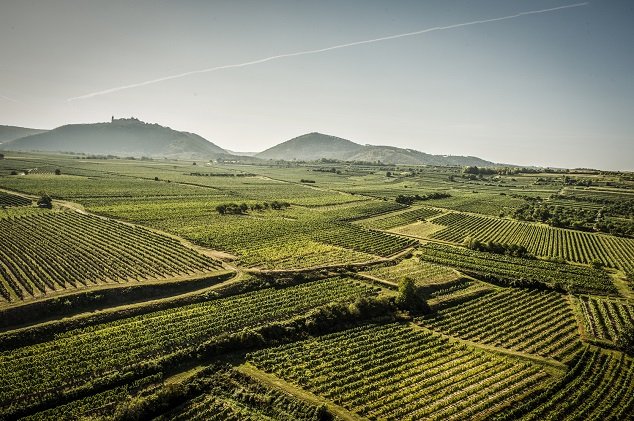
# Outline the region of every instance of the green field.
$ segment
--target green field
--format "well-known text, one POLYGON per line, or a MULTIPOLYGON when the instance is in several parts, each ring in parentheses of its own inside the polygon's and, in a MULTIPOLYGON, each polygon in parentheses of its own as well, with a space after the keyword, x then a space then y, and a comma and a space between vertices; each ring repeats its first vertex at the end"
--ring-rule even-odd
POLYGON ((519 419, 629 420, 634 412, 634 351, 627 344, 634 320, 634 238, 593 231, 591 223, 567 228, 514 219, 516 209, 537 208, 536 203, 599 212, 608 205, 622 228, 634 223, 627 215, 634 185, 631 174, 525 170, 504 167, 475 178, 460 167, 386 165, 374 162, 286 162, 232 163, 159 159, 90 158, 79 155, 10 152, 0 162, 0 419, 200 420, 519 419), (53 198, 51 209, 36 206, 43 194, 53 198), (480 249, 466 247, 479 239, 480 249), (581 187, 591 175, 592 187, 581 187), (530 255, 516 252, 523 245, 530 255))

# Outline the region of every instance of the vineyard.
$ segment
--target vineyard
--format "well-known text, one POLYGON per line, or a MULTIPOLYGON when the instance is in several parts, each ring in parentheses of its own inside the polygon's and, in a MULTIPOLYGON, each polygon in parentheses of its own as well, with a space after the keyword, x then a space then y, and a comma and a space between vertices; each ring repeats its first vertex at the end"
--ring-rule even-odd
POLYGON ((32 204, 31 200, 24 197, 0 191, 0 207, 19 206, 28 206, 32 204))
POLYGON ((597 338, 611 341, 615 341, 619 336, 626 324, 631 324, 634 320, 634 305, 621 300, 614 300, 588 296, 579 296, 579 302, 584 318, 584 323, 588 334, 597 338))
POLYGON ((368 275, 385 280, 394 284, 398 284, 403 278, 407 277, 413 279, 418 285, 441 284, 455 280, 458 276, 456 272, 450 268, 434 264, 423 262, 416 258, 411 258, 402 261, 395 265, 389 265, 376 268, 366 272, 368 275))
POLYGON ((435 216, 441 213, 440 211, 429 208, 421 207, 398 212, 391 213, 368 219, 361 220, 357 223, 367 228, 376 229, 387 229, 409 224, 435 216))
POLYGON ((303 313, 310 309, 329 303, 352 300, 358 296, 375 294, 371 288, 349 280, 338 278, 331 278, 281 289, 269 288, 239 295, 166 310, 61 333, 55 340, 0 353, 0 415, 10 413, 13 407, 41 403, 52 393, 68 392, 88 382, 113 376, 129 375, 145 365, 148 360, 167 360, 172 357, 195 351, 199 346, 221 335, 264 324, 277 320, 284 320, 303 313))
POLYGON ((634 270, 634 239, 624 238, 549 227, 541 225, 519 222, 503 219, 457 213, 449 213, 434 219, 432 223, 447 226, 431 236, 436 239, 456 243, 462 243, 465 238, 469 236, 480 240, 523 245, 534 255, 541 256, 559 257, 569 261, 588 264, 594 260, 598 260, 607 266, 627 270, 634 270))
POLYGON ((616 293, 616 289, 610 278, 604 271, 587 267, 510 256, 473 250, 441 244, 430 243, 422 247, 420 257, 421 261, 439 265, 452 266, 463 272, 471 275, 498 282, 524 284, 529 282, 540 283, 570 291, 597 291, 603 293, 616 293))
POLYGON ((116 283, 154 279, 164 279, 180 275, 189 275, 222 268, 220 263, 183 246, 177 240, 156 234, 148 230, 97 217, 85 215, 75 212, 56 212, 23 217, 0 219, 0 230, 4 234, 0 239, 0 294, 5 302, 41 296, 55 291, 79 288, 109 283, 116 283))
POLYGON ((255 420, 264 419, 287 420, 291 421, 298 420, 314 420, 319 419, 321 413, 319 408, 294 398, 284 393, 261 384, 236 370, 224 370, 205 377, 204 381, 209 384, 210 391, 190 400, 182 407, 166 416, 165 419, 174 421, 205 420, 212 419, 238 421, 249 419, 255 420))
POLYGON ((401 166, 376 162, 226 161, 120 158, 79 155, 8 152, 0 164, 0 199, 0 419, 42 420, 75 419, 240 420, 337 420, 341 419, 438 420, 631 420, 634 413, 634 365, 629 327, 634 321, 634 239, 580 229, 599 229, 598 220, 628 226, 634 187, 632 173, 446 166, 401 166), (597 215, 583 227, 518 221, 519 209, 528 221, 549 221, 546 207, 591 210, 597 215), (54 200, 52 209, 37 208, 29 198, 47 194, 54 200), (216 207, 224 204, 247 210, 239 214, 220 214, 216 207), (271 209, 273 202, 289 202, 283 209, 271 209))
POLYGON ((270 372, 318 395, 327 398, 351 411, 372 419, 467 419, 475 416, 483 418, 513 401, 515 397, 545 386, 552 382, 548 374, 529 364, 516 362, 451 342, 440 336, 405 325, 365 326, 296 343, 258 351, 249 355, 248 360, 260 369, 270 372))
POLYGON ((545 419, 588 420, 621 420, 630 419, 634 411, 634 364, 631 359, 603 354, 600 350, 587 348, 563 379, 553 385, 545 391, 534 396, 522 405, 521 405, 498 418, 510 420, 518 419, 535 421, 545 419))
POLYGON ((569 302, 565 297, 557 293, 507 289, 492 293, 440 311, 432 315, 420 319, 421 323, 437 331, 472 341, 562 360, 570 358, 581 345, 575 317, 569 302))

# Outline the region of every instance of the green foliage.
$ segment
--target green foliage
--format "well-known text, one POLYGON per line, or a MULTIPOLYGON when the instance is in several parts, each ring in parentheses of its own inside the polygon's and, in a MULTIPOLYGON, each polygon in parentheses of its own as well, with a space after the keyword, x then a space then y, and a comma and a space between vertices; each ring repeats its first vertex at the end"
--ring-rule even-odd
POLYGON ((634 357, 634 325, 631 320, 624 326, 623 326, 617 338, 616 343, 622 351, 633 357, 634 357))
POLYGON ((514 286, 541 289, 553 289, 572 292, 597 291, 604 293, 617 293, 616 289, 610 278, 605 271, 586 267, 541 260, 520 258, 507 255, 484 252, 441 244, 430 244, 421 247, 421 261, 447 266, 455 267, 463 272, 479 278, 505 286, 514 286))
POLYGON ((37 206, 41 208, 46 208, 51 209, 52 207, 52 198, 48 195, 43 193, 37 201, 37 206))
POLYGON ((428 313, 430 309, 425 299, 424 298, 419 286, 417 286, 414 280, 406 276, 399 284, 398 290, 398 294, 395 300, 397 307, 404 310, 421 313, 428 313))

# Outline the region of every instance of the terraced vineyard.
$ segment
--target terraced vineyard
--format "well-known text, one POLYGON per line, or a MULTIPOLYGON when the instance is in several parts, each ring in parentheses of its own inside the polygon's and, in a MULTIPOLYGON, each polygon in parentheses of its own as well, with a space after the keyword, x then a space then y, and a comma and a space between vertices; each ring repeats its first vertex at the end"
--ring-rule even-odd
POLYGON ((566 290, 579 291, 595 291, 615 294, 617 291, 609 276, 604 271, 581 266, 529 259, 472 250, 461 247, 430 243, 422 247, 420 257, 421 261, 439 265, 452 266, 467 274, 507 284, 533 282, 543 283, 566 290))
POLYGON ((31 200, 24 197, 0 191, 0 207, 19 206, 27 206, 32 204, 31 200))
POLYGON ((433 234, 432 238, 455 243, 462 243, 465 238, 469 236, 480 240, 523 245, 533 254, 539 256, 561 257, 566 260, 582 263, 589 263, 596 259, 601 261, 604 265, 630 271, 634 270, 634 239, 555 228, 541 225, 519 222, 503 219, 457 213, 449 213, 434 219, 432 223, 447 226, 447 228, 433 234))
POLYGON ((421 207, 398 212, 391 213, 368 219, 359 220, 358 223, 365 227, 373 229, 387 229, 399 226, 406 225, 432 217, 440 214, 442 211, 430 208, 421 207))
POLYGON ((579 296, 579 302, 584 318, 585 327, 588 334, 597 338, 614 342, 622 331, 624 326, 634 322, 634 305, 621 300, 616 300, 606 299, 590 296, 579 296))
POLYGON ((501 416, 499 419, 513 420, 517 419, 534 421, 546 419, 585 420, 620 420, 631 419, 634 409, 634 364, 631 359, 604 354, 598 349, 585 349, 582 355, 563 379, 553 385, 546 391, 536 395, 523 404, 501 416))
POLYGON ((0 230, 4 234, 0 239, 0 294, 3 301, 12 301, 41 296, 56 291, 104 284, 167 278, 182 275, 191 275, 221 268, 220 263, 183 246, 178 240, 156 234, 148 230, 93 216, 72 212, 54 212, 21 217, 0 219, 0 230))
POLYGON ((576 321, 570 304, 566 298, 558 293, 504 289, 440 311, 432 315, 421 318, 420 322, 431 329, 472 341, 562 360, 570 358, 581 345, 576 321))
POLYGON ((252 364, 335 402, 351 411, 370 418, 395 419, 466 419, 477 416, 483 418, 512 403, 517 397, 548 385, 552 381, 549 375, 532 365, 511 360, 451 342, 440 336, 405 325, 395 324, 380 326, 369 325, 300 342, 254 352, 247 357, 252 364))
POLYGON ((70 331, 59 335, 55 340, 0 353, 0 417, 10 415, 14 409, 26 404, 33 405, 46 401, 52 393, 63 394, 96 379, 129 375, 142 369, 146 361, 153 359, 165 361, 187 355, 206 342, 213 341, 218 336, 265 324, 275 320, 284 320, 303 313, 312 308, 335 302, 352 300, 358 296, 374 294, 374 290, 357 282, 339 278, 331 278, 281 289, 269 288, 222 299, 213 299, 197 304, 169 309, 70 331))

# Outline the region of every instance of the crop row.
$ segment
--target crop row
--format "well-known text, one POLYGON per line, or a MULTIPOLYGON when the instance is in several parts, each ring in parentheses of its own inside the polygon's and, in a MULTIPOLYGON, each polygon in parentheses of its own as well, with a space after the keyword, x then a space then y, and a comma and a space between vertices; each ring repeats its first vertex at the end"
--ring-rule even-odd
POLYGON ((304 341, 258 351, 248 356, 249 361, 261 368, 335 402, 354 412, 372 419, 450 419, 465 419, 495 411, 498 406, 513 401, 515 397, 542 385, 549 376, 531 365, 515 362, 451 342, 433 333, 401 324, 379 326, 369 325, 304 341))
POLYGON ((54 340, 0 353, 0 415, 15 408, 37 403, 51 396, 106 377, 133 373, 145 364, 174 355, 193 352, 200 345, 221 335, 236 332, 248 327, 261 326, 274 320, 284 320, 316 307, 333 302, 350 301, 361 295, 374 294, 374 290, 364 284, 341 278, 332 278, 280 289, 269 288, 232 297, 211 300, 187 306, 169 309, 74 330, 58 335, 54 340))
POLYGON ((603 354, 599 349, 586 349, 574 365, 562 379, 541 393, 535 395, 524 403, 509 410, 498 419, 515 420, 519 419, 528 421, 548 419, 582 420, 620 420, 631 419, 634 409, 634 364, 631 359, 620 356, 603 354))
POLYGON ((248 419, 252 420, 263 419, 298 420, 319 420, 320 408, 295 398, 288 394, 264 385, 236 370, 228 369, 206 376, 199 381, 209 383, 211 390, 189 401, 170 413, 163 419, 176 421, 195 420, 206 420, 211 419, 237 421, 248 419))
POLYGON ((316 232, 314 237, 316 240, 365 253, 372 254, 385 257, 393 255, 417 243, 416 241, 398 236, 384 233, 379 231, 369 230, 353 225, 344 223, 333 224, 332 228, 322 231, 316 232))
POLYGON ((73 212, 54 212, 29 216, 0 219, 0 231, 4 232, 0 240, 0 293, 4 300, 22 299, 64 289, 110 282, 122 282, 180 275, 220 268, 220 263, 184 246, 174 239, 156 234, 151 231, 105 219, 73 212))
POLYGON ((375 268, 367 272, 367 274, 397 284, 406 277, 414 280, 417 284, 422 285, 434 284, 447 282, 456 279, 457 275, 455 271, 449 268, 430 263, 423 262, 416 258, 410 258, 402 261, 395 265, 391 265, 375 268))
POLYGON ((448 227, 431 235, 437 239, 456 243, 460 243, 468 236, 484 241, 524 245, 533 255, 542 256, 558 257, 571 261, 582 263, 589 263, 597 259, 607 266, 627 270, 634 270, 634 239, 616 237, 612 236, 557 228, 496 218, 455 213, 448 213, 437 218, 432 222, 448 227))
POLYGON ((359 224, 367 228, 376 229, 387 229, 399 226, 406 225, 435 216, 441 213, 440 211, 430 208, 421 207, 393 213, 389 213, 381 216, 368 219, 360 220, 359 224))
POLYGON ((31 200, 21 196, 15 195, 1 191, 0 192, 0 206, 4 207, 5 206, 26 206, 31 205, 32 201, 31 200))
POLYGON ((634 322, 634 306, 621 301, 605 299, 588 296, 580 296, 579 300, 582 311, 587 332, 594 337, 611 341, 615 341, 619 336, 625 326, 634 322))
POLYGON ((610 278, 605 271, 586 267, 534 259, 529 259, 473 250, 441 244, 429 243, 421 248, 420 259, 425 262, 454 267, 469 274, 495 278, 504 282, 511 281, 519 282, 526 281, 537 281, 568 290, 596 290, 609 293, 616 293, 616 289, 610 278))
POLYGON ((499 292, 489 294, 443 310, 420 319, 421 323, 435 330, 477 342, 564 360, 580 347, 577 324, 572 310, 566 298, 557 293, 507 289, 499 292))

